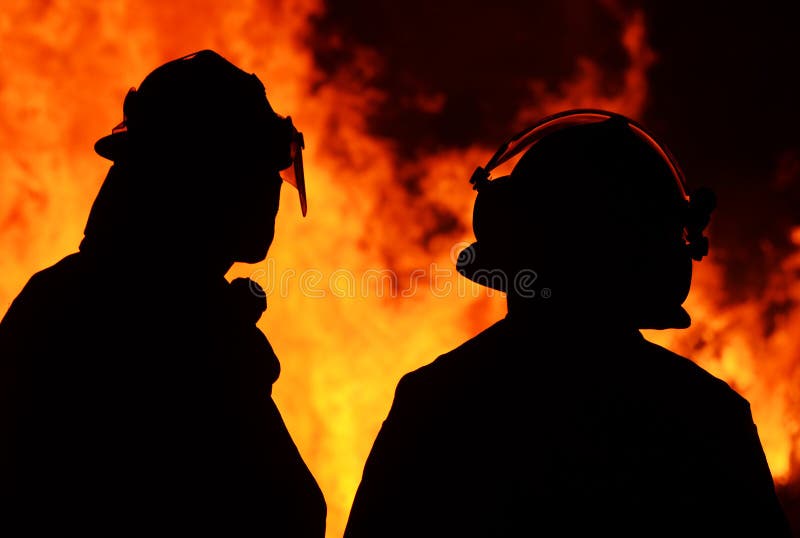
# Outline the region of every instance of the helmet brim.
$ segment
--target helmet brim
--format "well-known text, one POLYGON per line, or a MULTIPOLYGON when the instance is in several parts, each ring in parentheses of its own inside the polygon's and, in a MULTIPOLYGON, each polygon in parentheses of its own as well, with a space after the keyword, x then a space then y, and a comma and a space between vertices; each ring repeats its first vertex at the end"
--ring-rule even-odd
POLYGON ((117 161, 126 152, 128 144, 128 136, 127 132, 119 132, 108 135, 97 140, 94 146, 95 152, 102 157, 112 161, 117 161))

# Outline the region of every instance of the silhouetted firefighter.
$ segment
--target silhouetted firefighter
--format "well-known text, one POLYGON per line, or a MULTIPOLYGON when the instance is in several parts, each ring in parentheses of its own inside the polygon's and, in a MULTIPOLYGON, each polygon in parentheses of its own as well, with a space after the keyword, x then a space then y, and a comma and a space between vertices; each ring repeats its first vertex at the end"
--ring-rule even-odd
POLYGON ((508 315, 464 344, 400 379, 391 409, 372 447, 347 525, 346 538, 405 536, 789 536, 788 528, 747 402, 727 385, 687 359, 645 340, 638 329, 686 328, 691 320, 681 305, 690 289, 692 259, 699 260, 708 252, 704 231, 715 203, 712 193, 702 189, 687 197, 682 173, 671 155, 643 127, 622 116, 598 110, 574 110, 551 116, 509 140, 471 179, 478 192, 472 221, 477 241, 459 255, 458 270, 468 278, 507 293, 508 315), (509 176, 489 180, 492 169, 519 154, 523 155, 509 176))
MULTIPOLYGON (((32 535, 119 535, 135 529, 142 537, 153 534, 190 535, 224 526, 228 537, 240 525, 264 536, 324 536, 326 508, 322 493, 297 450, 270 395, 281 367, 268 341, 255 324, 267 305, 258 285, 244 278, 229 283, 224 277, 233 263, 263 261, 272 242, 283 170, 294 170, 305 214, 301 158, 302 138, 290 120, 272 110, 260 80, 206 49, 157 67, 124 100, 124 121, 94 146, 98 154, 114 161, 91 209, 80 250, 32 277, 0 323, 0 363, 2 367, 2 503, 32 535)), ((3 517, 4 536, 15 520, 3 517)))

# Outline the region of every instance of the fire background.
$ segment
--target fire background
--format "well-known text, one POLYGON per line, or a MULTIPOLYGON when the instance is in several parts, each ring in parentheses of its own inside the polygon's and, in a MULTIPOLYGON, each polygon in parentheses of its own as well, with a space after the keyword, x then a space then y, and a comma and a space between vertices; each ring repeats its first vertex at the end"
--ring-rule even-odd
MULTIPOLYGON (((120 121, 123 96, 157 64, 202 48, 213 48, 263 79, 275 110, 291 115, 306 136, 310 215, 302 220, 293 192, 283 199, 270 272, 382 271, 392 276, 376 285, 405 289, 415 271, 452 265, 452 246, 470 239, 472 192, 466 180, 505 138, 544 115, 571 107, 600 107, 618 111, 644 123, 669 146, 684 169, 690 187, 704 185, 715 189, 720 203, 710 228, 711 255, 698 265, 687 307, 695 323, 686 331, 647 332, 646 336, 692 358, 749 399, 775 481, 796 536, 800 536, 800 195, 799 78, 797 74, 799 6, 796 2, 638 2, 585 0, 525 2, 283 0, 215 2, 5 0, 0 7, 0 314, 4 312, 30 275, 76 250, 91 203, 109 164, 92 152, 93 142, 120 121)), ((323 488, 329 506, 328 535, 340 535, 372 440, 389 407, 396 382, 403 373, 431 361, 504 315, 503 297, 482 293, 441 295, 427 292, 424 281, 414 294, 380 293, 370 286, 352 294, 306 293, 299 287, 274 297, 260 324, 281 358, 283 371, 273 394, 303 455, 323 488)), ((267 277, 262 265, 235 267, 230 274, 267 277)))

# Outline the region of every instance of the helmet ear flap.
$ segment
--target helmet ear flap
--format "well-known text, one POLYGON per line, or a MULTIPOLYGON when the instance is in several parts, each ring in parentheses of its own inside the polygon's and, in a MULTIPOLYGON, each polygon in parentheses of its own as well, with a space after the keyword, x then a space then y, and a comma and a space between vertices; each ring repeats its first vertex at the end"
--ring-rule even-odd
POLYGON ((709 246, 708 238, 702 234, 709 222, 711 214, 716 207, 716 196, 709 188, 699 188, 691 194, 686 213, 686 232, 687 248, 692 259, 699 261, 708 254, 709 246))
POLYGON ((483 184, 478 190, 473 209, 473 229, 476 239, 497 242, 513 234, 514 230, 513 220, 515 215, 514 210, 515 199, 509 184, 510 176, 503 176, 483 184))

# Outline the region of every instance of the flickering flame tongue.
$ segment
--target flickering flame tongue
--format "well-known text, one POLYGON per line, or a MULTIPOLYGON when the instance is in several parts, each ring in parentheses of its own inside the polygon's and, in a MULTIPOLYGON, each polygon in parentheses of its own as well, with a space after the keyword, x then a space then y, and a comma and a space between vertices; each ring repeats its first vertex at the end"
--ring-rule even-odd
MULTIPOLYGON (((260 323, 282 361, 282 374, 274 389, 274 397, 301 452, 325 493, 329 508, 328 535, 340 535, 371 443, 390 404, 399 377, 461 343, 505 314, 504 300, 455 276, 454 263, 460 245, 473 240, 469 231, 474 193, 466 182, 475 166, 486 161, 495 148, 475 147, 432 154, 411 165, 397 161, 388 142, 367 134, 365 105, 381 95, 358 81, 342 78, 320 82, 309 51, 302 46, 310 15, 322 9, 315 1, 163 3, 158 1, 36 3, 7 1, 0 22, 0 110, 0 224, 0 303, 4 310, 31 274, 77 249, 88 212, 109 164, 91 151, 95 141, 120 121, 123 95, 157 64, 210 46, 263 80, 276 112, 292 116, 307 141, 306 177, 314 208, 307 219, 299 218, 295 190, 285 189, 275 242, 265 264, 235 267, 230 276, 253 276, 270 295, 270 307, 260 323), (410 166, 422 177, 420 193, 403 189, 397 177, 410 166), (442 227, 440 215, 453 217, 455 225, 442 227)), ((750 401, 772 470, 778 481, 788 481, 798 459, 798 358, 796 350, 800 313, 796 307, 777 317, 769 334, 759 331, 764 307, 756 302, 724 307, 713 256, 701 264, 688 305, 696 326, 684 334, 651 334, 733 384, 750 401)), ((580 59, 576 75, 552 94, 531 86, 535 106, 520 110, 509 134, 547 114, 574 107, 608 108, 635 118, 641 116, 647 95, 646 74, 655 57, 647 45, 642 13, 633 13, 624 20, 621 41, 630 59, 618 92, 605 93, 603 67, 580 59)), ((796 276, 800 263, 797 254, 771 275, 768 293, 799 303, 800 289, 796 276)), ((354 51, 360 69, 371 69, 371 51, 354 51)))

